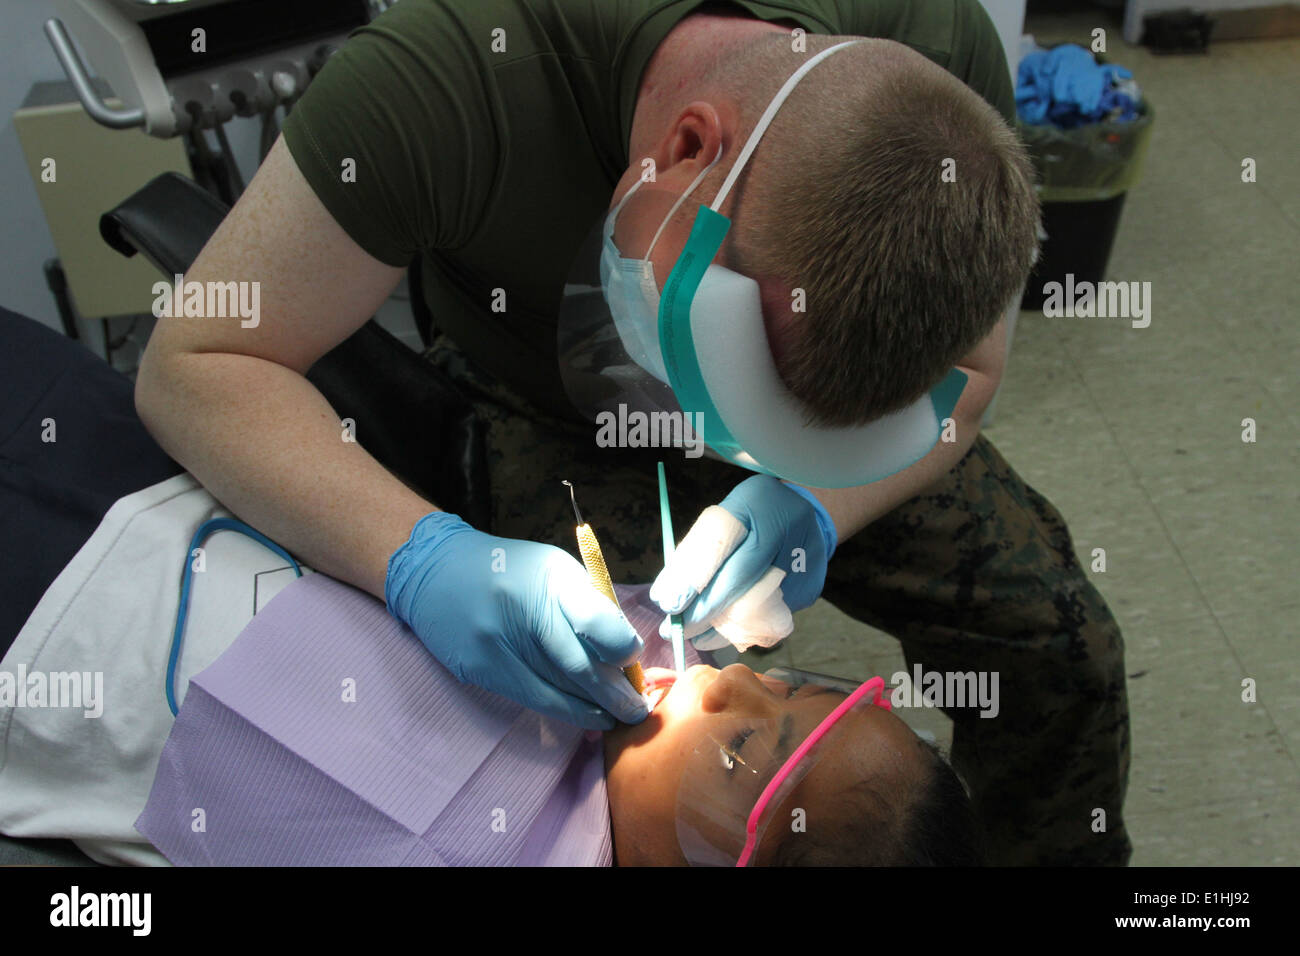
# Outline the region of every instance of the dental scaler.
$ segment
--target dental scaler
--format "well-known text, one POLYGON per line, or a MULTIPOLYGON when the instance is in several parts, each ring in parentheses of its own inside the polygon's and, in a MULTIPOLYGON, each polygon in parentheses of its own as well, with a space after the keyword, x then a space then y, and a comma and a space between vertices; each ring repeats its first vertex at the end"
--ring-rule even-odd
MULTIPOLYGON (((612 602, 621 611, 602 553, 593 530, 583 519, 577 505, 572 483, 566 480, 561 482, 569 488, 572 505, 577 522, 576 535, 581 558, 593 585, 612 602)), ((646 689, 642 667, 637 661, 626 667, 622 671, 638 694, 644 694, 646 689)))

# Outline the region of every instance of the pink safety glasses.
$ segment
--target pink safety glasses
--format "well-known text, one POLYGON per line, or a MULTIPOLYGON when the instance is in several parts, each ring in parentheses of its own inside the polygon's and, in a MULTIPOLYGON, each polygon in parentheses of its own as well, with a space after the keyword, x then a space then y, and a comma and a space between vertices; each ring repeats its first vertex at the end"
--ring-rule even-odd
POLYGON ((868 695, 874 693, 876 698, 870 703, 887 710, 891 709, 891 703, 884 693, 885 683, 882 677, 876 676, 865 682, 855 690, 828 715, 818 725, 792 753, 763 790, 750 813, 746 823, 746 841, 735 866, 747 867, 757 847, 759 823, 768 807, 779 802, 778 794, 784 797, 787 782, 791 788, 802 777, 801 764, 806 756, 844 715, 859 706, 868 695))

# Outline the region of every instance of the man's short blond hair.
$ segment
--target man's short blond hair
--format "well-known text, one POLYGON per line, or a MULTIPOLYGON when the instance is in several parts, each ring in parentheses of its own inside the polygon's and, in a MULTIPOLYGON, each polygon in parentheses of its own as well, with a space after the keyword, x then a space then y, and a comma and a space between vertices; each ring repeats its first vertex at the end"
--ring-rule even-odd
MULTIPOLYGON (((806 312, 793 314, 793 328, 785 348, 777 349, 780 376, 806 407, 809 422, 828 425, 862 424, 918 400, 991 331, 1026 279, 1036 249, 1039 212, 1031 164, 1016 134, 993 107, 953 75, 912 50, 892 41, 868 40, 836 52, 813 68, 787 98, 736 184, 732 262, 749 276, 776 278, 805 294, 806 312)), ((738 150, 779 87, 809 56, 848 37, 806 36, 806 52, 792 52, 790 36, 766 34, 715 64, 706 74, 706 88, 728 98, 742 113, 738 150)), ((701 195, 713 196, 732 163, 723 162, 701 195)))

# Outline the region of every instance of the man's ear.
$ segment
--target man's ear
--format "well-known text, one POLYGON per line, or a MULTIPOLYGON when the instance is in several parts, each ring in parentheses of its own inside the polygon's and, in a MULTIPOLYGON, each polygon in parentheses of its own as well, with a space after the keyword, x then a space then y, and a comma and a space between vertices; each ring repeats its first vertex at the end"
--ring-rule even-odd
POLYGON ((734 110, 720 110, 707 101, 697 100, 685 105, 677 115, 660 148, 660 153, 670 168, 684 162, 692 165, 692 178, 698 169, 702 169, 714 159, 727 133, 727 117, 733 117, 734 110))

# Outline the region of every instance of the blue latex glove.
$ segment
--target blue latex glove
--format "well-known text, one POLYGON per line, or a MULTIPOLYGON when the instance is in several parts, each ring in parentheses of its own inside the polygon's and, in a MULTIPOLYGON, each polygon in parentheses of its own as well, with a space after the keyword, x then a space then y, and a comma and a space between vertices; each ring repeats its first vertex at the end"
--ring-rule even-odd
POLYGON ((836 546, 837 532, 826 509, 805 489, 759 474, 742 482, 719 504, 743 525, 747 533, 701 592, 689 587, 682 593, 666 593, 667 576, 661 571, 649 595, 668 614, 681 614, 686 627, 712 620, 719 612, 739 599, 774 565, 787 573, 780 585, 783 599, 792 612, 811 606, 823 590, 827 564, 836 546), (796 549, 801 550, 800 570, 794 570, 796 549))
POLYGON ((1066 130, 1102 118, 1113 106, 1108 95, 1116 81, 1131 78, 1131 72, 1124 67, 1112 64, 1099 65, 1090 52, 1076 44, 1063 44, 1052 49, 1032 52, 1023 58, 1018 66, 1016 95, 1018 116, 1028 124, 1052 123, 1066 130))
POLYGON ((582 565, 564 550, 540 543, 497 537, 476 530, 452 513, 434 512, 417 521, 407 542, 390 557, 385 586, 388 611, 411 628, 432 654, 461 681, 482 687, 546 715, 590 729, 612 729, 615 719, 636 724, 647 716, 646 704, 619 669, 637 658, 644 644, 626 619, 591 583, 582 565))

